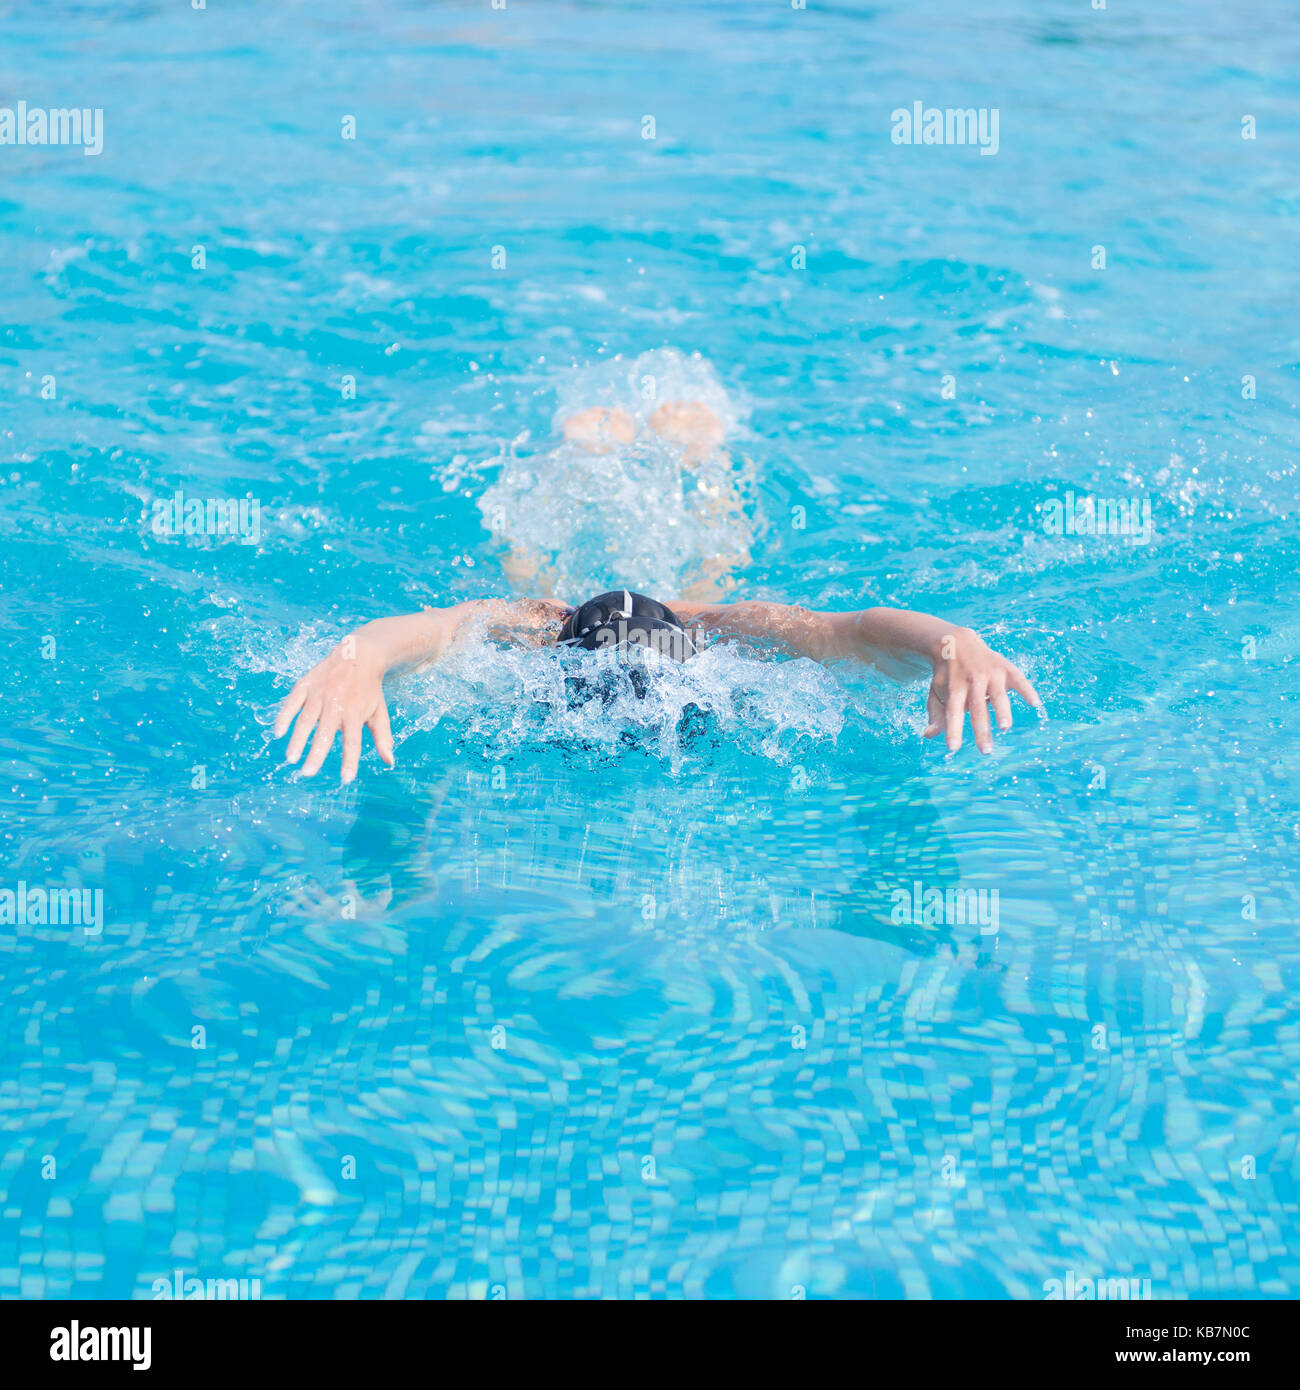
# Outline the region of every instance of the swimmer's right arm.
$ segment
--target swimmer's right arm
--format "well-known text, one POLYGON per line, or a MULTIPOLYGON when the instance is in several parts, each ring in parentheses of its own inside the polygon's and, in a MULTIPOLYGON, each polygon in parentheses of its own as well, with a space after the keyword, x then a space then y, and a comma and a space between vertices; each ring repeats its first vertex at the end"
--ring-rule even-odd
POLYGON ((352 632, 294 685, 278 711, 273 737, 282 738, 297 717, 285 762, 295 764, 312 738, 311 748, 300 774, 307 778, 319 771, 338 733, 342 733, 341 781, 346 785, 356 777, 362 745, 362 730, 368 727, 381 760, 394 766, 393 739, 382 686, 385 675, 421 666, 441 657, 464 629, 479 625, 488 634, 524 641, 558 621, 560 606, 541 601, 476 600, 441 609, 426 608, 422 612, 373 620, 352 632))

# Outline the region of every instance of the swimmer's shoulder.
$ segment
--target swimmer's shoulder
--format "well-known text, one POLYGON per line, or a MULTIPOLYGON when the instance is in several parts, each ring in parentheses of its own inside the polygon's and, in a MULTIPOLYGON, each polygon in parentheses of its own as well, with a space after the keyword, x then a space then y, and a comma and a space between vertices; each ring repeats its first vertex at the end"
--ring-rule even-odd
POLYGON ((480 634, 494 641, 540 646, 554 642, 567 611, 565 606, 554 600, 539 598, 489 600, 467 605, 478 611, 478 621, 473 624, 480 634))

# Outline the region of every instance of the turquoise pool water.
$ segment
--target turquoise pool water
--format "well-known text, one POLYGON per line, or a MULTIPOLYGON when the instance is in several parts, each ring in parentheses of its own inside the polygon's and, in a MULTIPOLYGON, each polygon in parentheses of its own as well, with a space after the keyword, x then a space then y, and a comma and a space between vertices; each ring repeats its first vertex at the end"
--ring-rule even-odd
MULTIPOLYGON (((1297 1247, 1297 653, 1297 217, 1300 212, 1300 36, 1292 6, 1187 4, 665 4, 160 4, 0 4, 0 106, 102 108, 103 150, 0 145, 0 383, 2 387, 0 884, 102 891, 102 930, 29 921, 0 924, 0 1294, 152 1297, 157 1279, 249 1279, 264 1297, 1043 1297, 1087 1279, 1135 1279, 1156 1298, 1300 1293, 1297 1247), (596 515, 558 469, 555 413, 592 401, 643 401, 646 376, 716 404, 755 535, 740 592, 828 607, 917 606, 975 626, 1034 679, 1051 719, 1022 717, 987 760, 922 743, 923 688, 718 652, 702 670, 711 712, 695 735, 539 714, 534 656, 480 650, 394 687, 397 771, 366 753, 357 785, 293 781, 268 738, 277 699, 349 626, 384 613, 503 592, 506 542, 582 537, 551 557, 570 600, 609 582, 670 588, 719 543, 716 519, 687 492, 648 530, 596 515), (998 149, 893 143, 892 113, 914 105, 998 111, 998 149), (156 535, 153 505, 176 494, 257 502, 257 538, 156 535), (1078 534, 1052 522, 1069 494, 1150 508, 1146 535, 1078 534), (997 922, 909 920, 914 887, 997 895, 997 922)), ((612 484, 678 485, 675 459, 637 447, 608 458, 612 484)))

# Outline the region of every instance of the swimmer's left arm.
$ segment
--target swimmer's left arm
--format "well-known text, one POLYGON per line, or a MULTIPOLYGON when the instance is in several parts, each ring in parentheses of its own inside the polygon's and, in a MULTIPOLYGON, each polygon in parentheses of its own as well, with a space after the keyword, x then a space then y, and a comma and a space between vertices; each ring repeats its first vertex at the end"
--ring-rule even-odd
POLYGON ((875 608, 845 613, 823 613, 795 606, 757 601, 707 606, 675 601, 670 605, 684 622, 708 632, 774 641, 795 654, 823 662, 854 657, 895 678, 906 679, 932 672, 927 702, 929 721, 923 735, 931 739, 944 730, 950 751, 961 747, 965 717, 968 712, 978 748, 987 754, 992 748, 989 706, 992 702, 999 729, 1011 727, 1010 692, 1017 693, 1035 708, 1042 704, 1031 683, 1015 665, 989 648, 975 632, 933 615, 901 609, 875 608))

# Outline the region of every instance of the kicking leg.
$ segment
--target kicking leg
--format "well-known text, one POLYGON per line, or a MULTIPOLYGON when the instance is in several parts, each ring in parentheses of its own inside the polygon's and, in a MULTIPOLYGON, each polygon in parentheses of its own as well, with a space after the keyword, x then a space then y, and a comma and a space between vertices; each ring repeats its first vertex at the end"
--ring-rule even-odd
POLYGON ((663 438, 681 448, 685 460, 689 463, 701 462, 721 447, 725 439, 725 429, 722 422, 715 413, 699 401, 672 400, 660 405, 649 419, 650 427, 663 438))
POLYGON ((564 438, 578 444, 590 452, 602 454, 612 452, 620 445, 632 443, 636 435, 635 420, 621 407, 608 408, 592 406, 564 420, 562 427, 564 438))
POLYGON ((705 603, 720 598, 736 584, 732 572, 750 563, 749 545, 752 541, 752 529, 745 515, 742 500, 731 477, 730 460, 721 452, 725 439, 725 428, 720 418, 702 402, 693 400, 670 400, 659 406, 649 420, 649 426, 666 441, 679 448, 686 465, 697 465, 716 457, 728 475, 726 481, 707 483, 701 478, 698 484, 704 500, 704 511, 731 530, 734 548, 727 553, 716 553, 705 558, 699 572, 685 588, 684 597, 705 603))
POLYGON ((550 599, 555 597, 554 578, 542 558, 531 548, 512 542, 502 562, 506 577, 515 593, 522 596, 528 594, 550 599))

